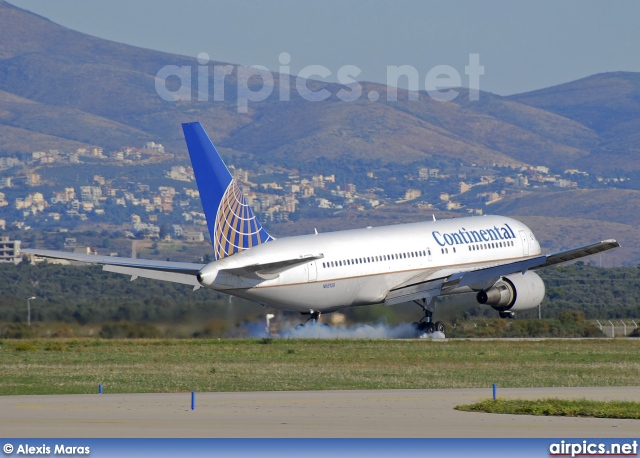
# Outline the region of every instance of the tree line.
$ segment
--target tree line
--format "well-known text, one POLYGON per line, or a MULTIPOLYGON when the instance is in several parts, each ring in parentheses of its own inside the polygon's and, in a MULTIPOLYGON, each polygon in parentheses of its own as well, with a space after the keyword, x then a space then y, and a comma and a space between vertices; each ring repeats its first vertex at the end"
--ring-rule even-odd
MULTIPOLYGON (((209 323, 210 327, 230 329, 242 322, 262 321, 267 310, 262 306, 202 288, 195 291, 189 286, 140 278, 132 282, 127 276, 103 272, 99 266, 62 266, 43 263, 36 265, 24 263, 17 266, 10 264, 0 265, 0 324, 20 324, 27 322, 27 298, 37 297, 30 301, 32 323, 56 322, 77 325, 103 325, 107 323, 209 323)), ((555 320, 556 323, 536 324, 538 309, 517 313, 517 320, 522 324, 512 324, 501 330, 520 335, 529 332, 553 335, 565 335, 563 329, 571 319, 640 319, 640 269, 631 267, 603 268, 579 263, 574 265, 544 269, 538 272, 545 282, 547 293, 541 307, 542 320, 555 320)), ((497 318, 497 312, 491 308, 477 304, 472 294, 465 298, 439 300, 436 309, 436 318, 460 327, 466 321, 497 318)), ((393 307, 358 307, 342 311, 348 322, 376 323, 382 321, 391 324, 416 321, 421 315, 419 308, 411 303, 393 307)), ((137 334, 123 324, 106 328, 109 335, 137 334)), ((591 329, 570 331, 590 335, 591 329)), ((204 334, 216 332, 202 328, 204 334)))

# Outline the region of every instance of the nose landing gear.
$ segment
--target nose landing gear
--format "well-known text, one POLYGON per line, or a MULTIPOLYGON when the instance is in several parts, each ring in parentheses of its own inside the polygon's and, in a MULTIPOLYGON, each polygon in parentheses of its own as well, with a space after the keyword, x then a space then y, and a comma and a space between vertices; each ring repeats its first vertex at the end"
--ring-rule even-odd
MULTIPOLYGON (((296 330, 297 329, 304 327, 307 323, 312 322, 309 324, 313 325, 317 324, 320 318, 321 314, 321 312, 312 310, 310 310, 309 314, 309 318, 303 323, 301 323, 295 326, 296 330)), ((307 313, 302 313, 305 314, 307 313)))

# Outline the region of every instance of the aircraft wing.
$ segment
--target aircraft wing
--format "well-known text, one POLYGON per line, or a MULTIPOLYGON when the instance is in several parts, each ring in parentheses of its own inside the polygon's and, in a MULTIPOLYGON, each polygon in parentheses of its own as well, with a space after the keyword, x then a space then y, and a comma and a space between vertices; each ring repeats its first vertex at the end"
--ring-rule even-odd
POLYGON ((58 251, 34 249, 23 249, 21 252, 41 257, 102 265, 104 271, 130 275, 132 280, 140 277, 191 285, 196 289, 200 287, 196 277, 197 273, 203 268, 205 264, 198 264, 128 258, 82 254, 58 251))
POLYGON ((503 276, 519 272, 524 273, 530 269, 538 269, 567 262, 609 250, 620 246, 617 241, 611 239, 596 243, 554 253, 546 255, 542 255, 518 261, 502 264, 454 274, 447 278, 447 282, 453 282, 458 281, 457 287, 477 285, 487 282, 495 281, 503 276))
POLYGON ((438 296, 440 296, 445 279, 441 278, 421 282, 399 287, 391 290, 385 298, 384 305, 388 306, 412 301, 425 299, 429 302, 438 296))
POLYGON ((519 272, 523 274, 528 270, 542 268, 570 261, 606 251, 620 246, 617 241, 610 239, 593 244, 545 255, 537 256, 521 260, 460 271, 441 278, 432 278, 422 281, 415 279, 390 290, 383 304, 389 305, 416 300, 425 299, 429 300, 439 295, 445 295, 450 291, 460 292, 460 288, 469 287, 475 290, 487 289, 502 277, 519 272))
POLYGON ((616 240, 610 239, 601 242, 555 253, 546 256, 547 260, 544 264, 535 268, 541 268, 566 262, 606 251, 615 248, 620 247, 619 243, 616 240))

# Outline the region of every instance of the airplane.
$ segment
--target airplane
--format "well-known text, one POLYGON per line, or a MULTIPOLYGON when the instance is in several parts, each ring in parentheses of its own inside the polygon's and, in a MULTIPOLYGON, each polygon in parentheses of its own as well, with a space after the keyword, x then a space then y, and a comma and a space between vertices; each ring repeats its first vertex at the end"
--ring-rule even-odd
POLYGON ((455 294, 474 293, 477 302, 493 307, 502 318, 513 318, 516 312, 537 307, 545 296, 545 287, 536 270, 620 247, 613 239, 544 255, 532 230, 520 221, 502 216, 480 216, 430 221, 302 235, 276 239, 267 232, 258 220, 201 124, 195 122, 182 125, 207 223, 215 259, 207 264, 187 263, 102 256, 36 249, 23 249, 24 253, 42 257, 68 260, 102 265, 104 271, 130 275, 132 280, 141 277, 190 285, 196 289, 203 287, 256 302, 264 306, 303 313, 314 323, 320 315, 349 307, 378 304, 391 305, 413 301, 420 306, 424 315, 415 327, 422 333, 445 332, 444 323, 432 321, 436 298, 455 294))

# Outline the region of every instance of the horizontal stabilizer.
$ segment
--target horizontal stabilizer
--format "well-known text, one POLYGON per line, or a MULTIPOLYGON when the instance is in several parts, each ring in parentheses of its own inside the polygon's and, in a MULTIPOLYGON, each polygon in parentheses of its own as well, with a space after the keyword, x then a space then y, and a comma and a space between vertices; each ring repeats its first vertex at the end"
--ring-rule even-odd
POLYGON ((257 278, 268 280, 277 278, 280 273, 291 268, 319 259, 325 258, 323 254, 316 255, 306 255, 290 259, 277 261, 269 263, 257 264, 234 268, 222 269, 220 270, 236 275, 244 277, 259 277, 257 278))
POLYGON ((204 267, 204 264, 198 264, 140 259, 127 258, 74 253, 58 251, 34 249, 23 249, 22 252, 28 254, 46 258, 57 259, 94 264, 103 265, 103 270, 118 273, 139 277, 168 281, 194 286, 199 286, 196 276, 199 271, 204 267))
POLYGON ((109 272, 117 273, 131 276, 132 281, 139 277, 189 285, 194 287, 194 289, 199 289, 201 286, 198 281, 196 276, 191 274, 177 273, 170 271, 151 270, 141 268, 127 267, 116 265, 103 265, 103 270, 109 272))

